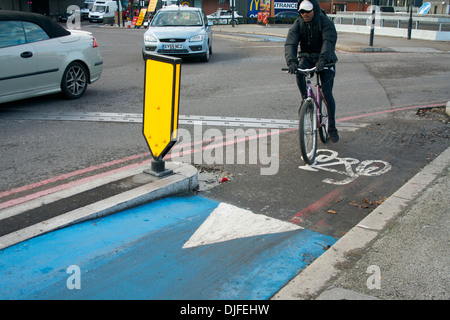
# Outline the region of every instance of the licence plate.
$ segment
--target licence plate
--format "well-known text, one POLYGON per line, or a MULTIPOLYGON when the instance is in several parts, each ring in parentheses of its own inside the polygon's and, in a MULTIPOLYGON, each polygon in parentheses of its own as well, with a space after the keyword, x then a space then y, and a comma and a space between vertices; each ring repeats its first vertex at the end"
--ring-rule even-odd
POLYGON ((183 45, 181 44, 165 44, 164 46, 163 44, 163 49, 168 50, 179 49, 183 49, 183 45))

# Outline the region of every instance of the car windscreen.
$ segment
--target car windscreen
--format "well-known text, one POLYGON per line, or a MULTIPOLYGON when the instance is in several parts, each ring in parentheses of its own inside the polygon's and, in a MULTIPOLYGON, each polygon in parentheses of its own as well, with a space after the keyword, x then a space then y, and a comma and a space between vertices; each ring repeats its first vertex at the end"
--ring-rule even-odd
POLYGON ((106 6, 94 5, 92 10, 93 12, 104 13, 106 10, 106 6))
POLYGON ((154 18, 151 23, 151 26, 157 27, 184 26, 202 26, 202 21, 201 16, 198 12, 176 11, 170 11, 166 12, 159 12, 154 18))

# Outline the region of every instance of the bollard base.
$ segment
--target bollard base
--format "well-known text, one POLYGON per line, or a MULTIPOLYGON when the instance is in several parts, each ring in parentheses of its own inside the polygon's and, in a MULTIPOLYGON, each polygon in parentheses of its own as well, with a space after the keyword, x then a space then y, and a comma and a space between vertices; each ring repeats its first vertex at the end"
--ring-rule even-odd
POLYGON ((153 159, 151 163, 151 168, 149 169, 144 170, 144 174, 145 173, 158 177, 160 177, 167 176, 173 174, 173 171, 168 169, 165 169, 165 164, 164 160, 157 159, 153 159))

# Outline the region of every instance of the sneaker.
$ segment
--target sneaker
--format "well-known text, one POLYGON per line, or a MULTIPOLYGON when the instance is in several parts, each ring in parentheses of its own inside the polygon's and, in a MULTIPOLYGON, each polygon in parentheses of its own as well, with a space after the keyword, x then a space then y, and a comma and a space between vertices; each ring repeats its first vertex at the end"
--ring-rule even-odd
POLYGON ((331 128, 331 126, 328 130, 329 136, 329 141, 332 143, 337 143, 339 140, 338 130, 335 128, 331 128))

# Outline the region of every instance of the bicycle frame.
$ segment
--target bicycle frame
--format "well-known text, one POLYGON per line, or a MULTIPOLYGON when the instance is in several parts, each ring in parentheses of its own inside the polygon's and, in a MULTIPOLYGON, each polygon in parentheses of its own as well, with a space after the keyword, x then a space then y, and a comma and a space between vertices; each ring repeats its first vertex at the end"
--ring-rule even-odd
POLYGON ((328 109, 326 101, 321 90, 321 85, 320 80, 318 74, 316 74, 316 84, 315 86, 316 90, 315 94, 312 87, 311 78, 312 78, 311 73, 315 71, 315 67, 310 69, 299 69, 299 71, 305 74, 307 90, 307 97, 312 99, 314 103, 314 112, 316 115, 316 119, 317 123, 315 125, 317 130, 325 124, 328 120, 328 116, 324 117, 320 122, 320 103, 323 102, 328 109))
MULTIPOLYGON (((302 69, 298 68, 297 72, 304 74, 307 90, 307 98, 302 103, 299 110, 299 133, 300 147, 303 160, 310 165, 314 164, 317 148, 317 136, 319 132, 320 140, 324 143, 328 143, 328 128, 327 124, 328 120, 328 107, 321 89, 320 77, 316 73, 316 92, 314 92, 311 80, 313 72, 316 70, 316 66, 310 69, 302 69)), ((283 70, 288 70, 284 68, 283 70)))

